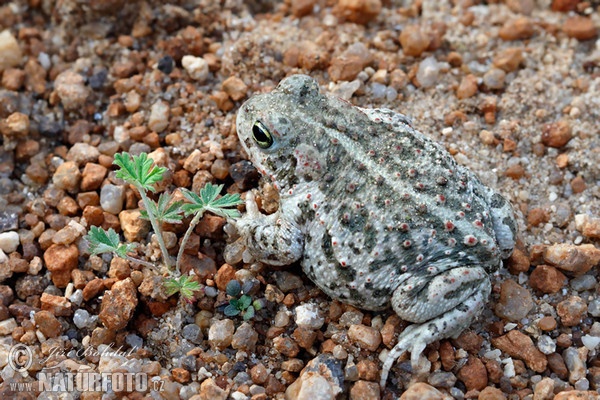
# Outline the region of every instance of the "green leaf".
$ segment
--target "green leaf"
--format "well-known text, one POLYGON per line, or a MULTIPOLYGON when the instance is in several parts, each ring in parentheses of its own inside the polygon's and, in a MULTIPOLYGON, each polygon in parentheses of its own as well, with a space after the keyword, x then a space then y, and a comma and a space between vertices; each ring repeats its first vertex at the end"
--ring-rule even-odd
POLYGON ((237 218, 241 215, 237 209, 228 209, 228 207, 235 207, 243 202, 238 194, 226 194, 219 198, 217 198, 224 185, 214 185, 207 183, 200 191, 199 195, 186 189, 182 190, 183 195, 191 204, 184 204, 182 208, 186 216, 200 212, 209 211, 217 215, 228 218, 237 218))
POLYGON ((229 304, 237 309, 242 310, 241 305, 241 304, 238 299, 230 299, 229 302, 229 304))
POLYGON ((179 282, 174 278, 167 278, 163 283, 167 296, 170 296, 174 294, 179 292, 180 286, 179 282))
POLYGON ((239 300, 241 309, 243 310, 247 309, 250 305, 252 301, 251 297, 247 295, 242 295, 239 300))
POLYGON ((170 194, 166 193, 162 193, 159 197, 158 203, 151 202, 153 208, 151 211, 158 221, 168 223, 181 223, 183 216, 180 214, 183 201, 179 201, 171 202, 172 198, 170 194))
POLYGON ((257 299, 252 302, 252 307, 257 311, 261 310, 263 307, 263 302, 261 300, 257 299))
POLYGON ((243 318, 246 322, 255 316, 255 311, 252 305, 244 312, 243 318))
POLYGON ((116 173, 116 177, 122 179, 129 183, 133 184, 139 188, 149 191, 154 192, 157 190, 152 186, 163 179, 163 175, 167 168, 154 166, 152 158, 151 160, 146 153, 131 157, 128 152, 124 152, 115 154, 113 163, 121 168, 116 173))
POLYGON ((187 300, 191 300, 194 296, 194 292, 201 290, 202 286, 198 282, 194 280, 189 276, 183 276, 183 275, 178 278, 170 278, 166 279, 163 283, 165 290, 168 296, 170 296, 178 292, 179 292, 182 297, 187 300))
POLYGON ((113 253, 122 258, 126 258, 128 252, 133 251, 136 245, 132 243, 128 244, 121 244, 119 236, 114 229, 110 228, 108 231, 96 226, 92 226, 89 231, 89 233, 85 237, 89 244, 89 250, 91 254, 96 255, 106 253, 113 253))
POLYGON ((230 304, 226 306, 224 310, 224 314, 227 316, 235 316, 240 314, 240 310, 238 309, 234 306, 230 304))

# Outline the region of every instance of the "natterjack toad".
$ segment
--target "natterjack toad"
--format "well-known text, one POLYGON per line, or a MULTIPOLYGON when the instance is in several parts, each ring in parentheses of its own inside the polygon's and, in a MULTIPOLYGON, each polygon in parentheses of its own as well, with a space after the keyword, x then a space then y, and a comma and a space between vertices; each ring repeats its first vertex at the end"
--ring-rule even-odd
POLYGON ((247 200, 247 214, 235 223, 252 256, 258 261, 274 265, 286 265, 300 260, 303 270, 314 283, 332 298, 369 310, 381 310, 391 305, 400 318, 415 323, 403 331, 384 363, 380 381, 384 385, 393 362, 405 351, 411 351, 411 361, 415 366, 426 345, 437 340, 458 335, 481 313, 491 289, 489 276, 512 251, 515 242, 516 224, 510 204, 498 193, 482 184, 470 171, 459 165, 442 147, 414 129, 407 117, 387 109, 362 109, 335 97, 321 94, 317 82, 308 76, 294 75, 283 80, 271 93, 254 96, 242 105, 237 117, 237 130, 241 143, 255 166, 280 192, 279 211, 267 217, 259 212, 252 196, 247 200))

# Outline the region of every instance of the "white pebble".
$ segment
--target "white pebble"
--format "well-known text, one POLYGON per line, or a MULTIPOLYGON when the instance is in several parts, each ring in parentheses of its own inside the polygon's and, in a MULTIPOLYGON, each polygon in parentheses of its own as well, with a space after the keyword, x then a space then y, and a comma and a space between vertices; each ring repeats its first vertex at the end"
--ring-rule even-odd
POLYGON ((166 101, 159 100, 152 105, 151 110, 148 121, 148 127, 153 131, 159 133, 165 130, 169 124, 170 108, 169 104, 166 101))
POLYGON ((600 337, 588 335, 585 335, 581 337, 582 342, 586 348, 587 347, 590 350, 595 350, 593 349, 597 348, 600 343, 600 337))
POLYGON ((0 249, 5 253, 11 253, 17 250, 20 243, 19 236, 17 232, 13 231, 6 232, 0 233, 0 249))
POLYGON ((18 43, 14 36, 13 36, 9 30, 5 30, 0 33, 0 71, 12 67, 18 66, 22 61, 22 53, 18 43))
POLYGON ((318 308, 315 304, 302 304, 296 308, 296 314, 295 321, 298 326, 307 328, 315 330, 319 329, 323 326, 324 322, 324 318, 320 314, 318 308))
POLYGON ((184 68, 191 78, 199 82, 204 82, 208 78, 209 70, 208 62, 201 57, 197 57, 189 55, 184 55, 181 60, 183 68, 184 68))

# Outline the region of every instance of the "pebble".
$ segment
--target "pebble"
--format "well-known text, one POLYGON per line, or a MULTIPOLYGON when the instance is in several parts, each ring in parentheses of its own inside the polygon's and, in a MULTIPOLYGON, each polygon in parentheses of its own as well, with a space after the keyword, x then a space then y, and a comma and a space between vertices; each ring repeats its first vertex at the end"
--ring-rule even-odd
POLYGON ((363 313, 357 309, 352 308, 341 315, 339 319, 339 324, 346 327, 350 327, 352 325, 360 324, 364 317, 363 313))
POLYGON ((111 184, 107 184, 102 187, 100 193, 100 205, 105 212, 115 215, 119 214, 123 208, 123 204, 125 197, 125 190, 124 186, 111 184))
POLYGON ((244 322, 238 327, 233 335, 231 343, 231 347, 235 349, 250 352, 254 352, 259 336, 252 326, 252 325, 247 322, 244 322))
POLYGON ((556 293, 567 283, 567 277, 554 267, 547 265, 538 265, 531 274, 529 279, 529 283, 532 288, 543 293, 556 293))
POLYGON ((450 398, 449 396, 445 395, 441 392, 432 386, 422 382, 419 382, 412 385, 400 396, 399 400, 445 400, 450 398))
POLYGON ((427 378, 427 382, 431 385, 437 388, 443 388, 448 389, 453 388, 457 380, 457 378, 453 372, 435 371, 427 378))
POLYGON ((56 78, 54 82, 55 91, 60 99, 65 109, 69 111, 75 111, 82 108, 91 92, 89 88, 85 84, 85 80, 83 76, 71 70, 67 70, 60 73, 56 78))
POLYGON ((79 189, 79 185, 81 180, 81 173, 76 163, 72 161, 67 161, 58 166, 52 178, 52 180, 56 188, 61 189, 73 193, 79 189))
POLYGON ((543 254, 544 261, 560 269, 571 273, 576 276, 583 275, 600 262, 600 249, 598 249, 592 244, 575 245, 565 244, 555 244, 546 248, 543 254))
POLYGON ((498 348, 512 357, 523 360, 527 365, 530 368, 537 372, 541 373, 545 371, 547 364, 547 360, 544 354, 539 351, 534 345, 532 339, 528 336, 517 330, 513 330, 502 336, 491 339, 492 345, 498 348))
POLYGON ((53 244, 45 251, 43 257, 46 267, 51 273, 51 278, 53 282, 57 287, 62 288, 66 287, 71 280, 71 271, 77 267, 78 263, 79 251, 77 246, 73 244, 69 245, 53 244))
POLYGON ((67 160, 75 162, 78 166, 85 165, 88 163, 92 163, 97 162, 100 153, 97 147, 90 145, 86 143, 75 143, 69 150, 66 157, 67 160))
POLYGON ((295 308, 295 321, 298 326, 309 329, 316 330, 320 329, 323 325, 325 321, 324 317, 321 314, 317 305, 309 303, 310 304, 303 304, 295 308))
POLYGON ((169 123, 170 112, 171 112, 169 104, 165 101, 161 100, 157 100, 151 107, 150 114, 148 118, 148 128, 154 132, 159 133, 163 132, 167 127, 169 123))
POLYGON ((42 310, 35 313, 34 316, 34 320, 39 330, 43 333, 46 338, 55 338, 61 334, 63 330, 63 328, 61 324, 55 316, 49 311, 42 310))
POLYGON ((483 78, 483 82, 485 86, 489 89, 495 90, 499 90, 503 89, 505 85, 506 73, 504 70, 497 68, 492 68, 484 74, 483 78))
POLYGON ((186 339, 195 344, 199 344, 202 342, 203 338, 203 334, 201 329, 198 325, 194 324, 188 324, 183 327, 182 332, 182 336, 186 339))
POLYGON ((201 383, 199 397, 200 395, 200 400, 226 400, 228 396, 229 391, 222 388, 216 383, 214 379, 208 378, 201 383))
POLYGON ((297 356, 300 351, 298 344, 289 337, 278 336, 278 337, 273 338, 273 348, 277 351, 285 356, 292 358, 297 356))
POLYGON ((594 317, 600 317, 600 300, 599 298, 595 298, 589 302, 588 307, 588 313, 594 317))
POLYGON ((302 280, 299 276, 286 271, 276 271, 273 275, 277 286, 283 293, 287 293, 293 290, 297 290, 304 287, 304 284, 302 280))
POLYGON ((500 298, 495 308, 495 312, 498 317, 511 321, 517 322, 526 317, 533 307, 534 303, 530 292, 511 279, 507 279, 502 284, 500 294, 500 298))
POLYGON ((587 312, 587 306, 581 297, 577 296, 571 296, 566 299, 558 303, 556 307, 557 314, 561 319, 562 324, 565 326, 575 326, 581 323, 581 320, 586 316, 587 312))
POLYGON ((482 361, 477 357, 473 356, 469 356, 467 363, 458 371, 457 378, 463 382, 468 390, 481 390, 487 386, 488 380, 487 371, 482 361))
POLYGON ((474 96, 477 92, 478 88, 477 84, 478 78, 474 75, 470 74, 463 77, 463 78, 457 90, 456 95, 458 99, 463 99, 468 98, 474 96))
POLYGON ((579 15, 575 15, 570 17, 566 19, 562 27, 563 32, 570 38, 574 38, 581 41, 589 40, 593 39, 597 37, 598 31, 594 24, 593 20, 588 17, 579 15))
POLYGON ((342 368, 342 362, 336 359, 330 354, 324 353, 309 361, 297 380, 288 387, 285 393, 286 398, 312 400, 320 399, 325 400, 332 400, 343 391, 344 374, 342 368))
POLYGON ((584 346, 590 350, 595 350, 598 346, 600 343, 600 337, 597 336, 585 335, 581 337, 581 340, 584 346))
POLYGON ((375 19, 380 13, 382 8, 382 4, 381 0, 338 0, 336 10, 336 14, 343 19, 359 24, 366 24, 375 19))
POLYGON ((538 321, 538 326, 541 330, 546 331, 551 331, 555 329, 557 325, 557 322, 555 318, 551 316, 545 316, 538 321))
POLYGON ((555 148, 560 148, 567 144, 572 138, 572 133, 570 125, 567 121, 561 120, 556 122, 544 125, 542 129, 542 133, 541 140, 544 145, 555 148))
POLYGON ((0 72, 1 72, 11 67, 15 67, 20 65, 23 60, 23 56, 19 44, 16 39, 11 33, 8 29, 0 32, 0 72))
POLYGON ((380 387, 378 383, 359 380, 352 387, 350 391, 350 400, 357 400, 376 399, 380 399, 380 387))
POLYGON ((569 347, 563 351, 562 355, 566 366, 569 372, 569 381, 572 385, 581 379, 585 378, 586 374, 586 365, 585 360, 587 356, 587 349, 585 348, 578 349, 573 347, 569 347))
MULTIPOLYGON (((348 82, 355 80, 358 75, 363 69, 367 63, 364 59, 357 55, 342 55, 333 59, 328 69, 328 72, 333 82, 345 81, 348 82)), ((349 89, 348 85, 345 89, 349 89)))
POLYGON ((140 209, 135 209, 133 210, 123 210, 118 213, 119 220, 123 235, 128 242, 133 243, 144 241, 150 230, 151 224, 149 220, 141 218, 141 213, 140 209))
POLYGON ((94 320, 90 315, 88 311, 84 309, 77 309, 74 314, 73 317, 73 323, 80 329, 87 328, 92 326, 94 320))
POLYGON ((417 72, 416 77, 420 85, 425 88, 432 87, 437 83, 443 63, 438 62, 432 55, 420 62, 417 72))
POLYGON ((357 345, 361 348, 366 349, 370 351, 376 351, 381 343, 381 336, 380 332, 376 329, 371 327, 359 324, 351 325, 348 330, 348 338, 357 345))
POLYGON ((248 89, 247 85, 239 78, 235 76, 231 76, 225 80, 222 84, 222 88, 225 93, 234 101, 238 101, 246 97, 248 89))
POLYGON ((40 300, 41 304, 41 309, 50 311, 56 316, 70 316, 73 314, 72 309, 72 303, 64 297, 50 294, 45 292, 41 296, 40 300))
POLYGON ((211 346, 215 349, 222 350, 230 346, 232 342, 235 329, 233 321, 229 319, 215 320, 210 327, 208 335, 208 340, 211 346))
POLYGON ((555 383, 553 379, 549 377, 546 377, 536 384, 535 383, 534 392, 534 399, 539 400, 544 400, 548 399, 548 400, 553 398, 554 392, 555 383))
POLYGON ((130 278, 115 282, 112 286, 110 290, 105 292, 101 302, 100 312, 98 316, 100 320, 108 329, 117 330, 125 328, 132 317, 138 303, 136 286, 130 278))
POLYGON ((546 335, 541 335, 538 339, 537 347, 542 353, 547 355, 550 354, 554 353, 556 350, 556 344, 555 342, 550 336, 546 335))
POLYGON ((507 72, 511 72, 516 71, 523 62, 524 58, 521 48, 508 48, 499 52, 493 59, 493 65, 507 72))
POLYGON ((523 40, 531 38, 535 33, 533 22, 529 18, 525 17, 518 17, 520 18, 513 19, 506 21, 499 31, 499 37, 506 41, 523 40))
POLYGON ((191 78, 199 83, 205 82, 209 75, 209 67, 208 63, 205 59, 201 57, 197 57, 190 55, 186 55, 182 57, 181 62, 182 65, 191 78))
POLYGON ((9 318, 0 322, 0 335, 11 335, 11 334, 17 327, 18 326, 16 320, 13 318, 9 318))
POLYGON ((0 249, 5 253, 11 253, 16 251, 20 243, 20 241, 18 233, 14 231, 10 231, 8 232, 4 232, 0 233, 0 249))
POLYGON ((573 290, 578 291, 593 290, 596 286, 597 282, 595 277, 591 275, 581 275, 583 276, 576 277, 570 280, 569 284, 573 290))
POLYGON ((418 25, 409 25, 404 28, 399 36, 399 40, 405 55, 408 56, 418 57, 430 46, 431 39, 427 33, 418 25))
POLYGON ((291 4, 292 14, 297 17, 302 17, 312 13, 316 0, 294 0, 291 4))

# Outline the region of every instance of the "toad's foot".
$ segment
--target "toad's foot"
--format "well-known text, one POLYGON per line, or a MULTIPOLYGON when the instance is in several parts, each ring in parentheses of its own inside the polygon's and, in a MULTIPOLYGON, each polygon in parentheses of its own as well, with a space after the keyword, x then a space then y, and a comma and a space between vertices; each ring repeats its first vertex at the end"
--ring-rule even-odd
POLYGON ((395 291, 392 303, 395 311, 404 319, 414 322, 421 322, 409 326, 401 333, 395 346, 388 354, 382 369, 380 385, 384 387, 390 370, 395 360, 406 351, 410 351, 412 368, 416 369, 419 363, 419 357, 427 345, 441 339, 458 336, 480 314, 491 291, 491 285, 488 277, 483 268, 471 267, 461 267, 452 269, 444 272, 422 285, 413 286, 419 279, 410 279, 395 291))

